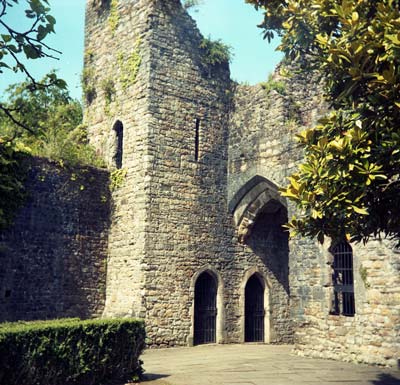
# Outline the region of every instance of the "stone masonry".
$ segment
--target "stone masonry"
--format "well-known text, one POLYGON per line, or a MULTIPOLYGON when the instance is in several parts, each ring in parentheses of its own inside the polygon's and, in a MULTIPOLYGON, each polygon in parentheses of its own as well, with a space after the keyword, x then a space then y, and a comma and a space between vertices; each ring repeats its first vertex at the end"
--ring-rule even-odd
POLYGON ((43 159, 33 159, 26 184, 28 195, 25 207, 20 210, 12 227, 0 235, 0 321, 8 321, 76 317, 84 318, 101 316, 104 307, 107 247, 109 220, 109 207, 108 172, 88 167, 84 168, 67 169, 43 159))
POLYGON ((194 22, 177 0, 87 0, 84 68, 85 116, 91 142, 108 165, 112 179, 119 180, 112 194, 110 214, 96 199, 107 185, 108 174, 99 170, 95 186, 71 201, 72 181, 54 170, 45 169, 54 189, 42 197, 40 184, 33 178, 30 187, 39 212, 48 217, 53 209, 63 219, 52 221, 51 235, 41 240, 40 226, 24 219, 35 205, 22 209, 14 228, 1 238, 8 251, 0 255, 6 261, 0 271, 1 287, 5 294, 0 303, 3 319, 34 318, 68 316, 140 317, 145 319, 149 346, 160 347, 199 343, 198 329, 207 333, 203 342, 234 343, 253 341, 269 343, 295 343, 298 354, 395 366, 399 363, 400 341, 400 257, 390 242, 371 242, 366 246, 352 245, 355 305, 355 315, 332 315, 333 278, 331 242, 321 246, 311 239, 289 239, 282 226, 295 210, 279 193, 279 189, 301 161, 303 155, 294 138, 295 133, 316 122, 318 117, 326 111, 317 79, 312 75, 292 70, 291 79, 282 78, 278 67, 273 78, 285 86, 268 92, 261 86, 244 86, 231 82, 228 62, 211 64, 202 43, 203 39, 194 22), (39 279, 41 270, 46 271, 61 242, 57 237, 62 237, 64 248, 52 270, 39 279), (82 223, 80 214, 88 199, 87 193, 95 197, 87 207, 87 219, 82 223), (54 298, 55 287, 64 289, 62 300, 54 298), (28 276, 38 288, 31 297, 28 276), (258 282, 258 288, 249 294, 249 282, 258 282), (27 283, 19 285, 20 265, 27 283), (258 337, 247 337, 250 328, 258 337), (198 282, 209 280, 202 288, 198 282))

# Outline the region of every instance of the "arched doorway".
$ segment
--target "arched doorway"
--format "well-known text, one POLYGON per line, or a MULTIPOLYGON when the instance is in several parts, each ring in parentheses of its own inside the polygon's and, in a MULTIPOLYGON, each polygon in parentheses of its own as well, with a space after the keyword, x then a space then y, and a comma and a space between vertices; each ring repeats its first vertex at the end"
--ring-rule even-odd
POLYGON ((215 279, 209 272, 205 271, 198 278, 195 285, 194 316, 194 344, 197 345, 199 344, 216 343, 216 323, 217 309, 216 304, 217 288, 217 284, 215 279))
POLYGON ((253 274, 248 281, 245 288, 245 342, 264 342, 264 319, 265 315, 264 304, 264 288, 257 274, 253 274))

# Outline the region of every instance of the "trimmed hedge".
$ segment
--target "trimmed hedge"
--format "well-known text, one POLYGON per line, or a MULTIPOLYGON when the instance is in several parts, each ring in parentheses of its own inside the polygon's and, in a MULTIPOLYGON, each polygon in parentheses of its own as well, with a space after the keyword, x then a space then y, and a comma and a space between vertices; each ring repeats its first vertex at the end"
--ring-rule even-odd
POLYGON ((123 381, 138 379, 142 373, 141 362, 139 358, 145 346, 145 333, 143 321, 129 319, 87 320, 83 321, 76 319, 61 319, 63 320, 8 323, 0 324, 0 385, 100 385, 106 382, 123 381))

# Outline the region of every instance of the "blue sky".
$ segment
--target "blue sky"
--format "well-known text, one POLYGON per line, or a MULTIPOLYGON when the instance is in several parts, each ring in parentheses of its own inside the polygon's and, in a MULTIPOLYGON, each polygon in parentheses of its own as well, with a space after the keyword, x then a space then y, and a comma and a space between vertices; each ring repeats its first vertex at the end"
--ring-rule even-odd
MULTIPOLYGON (((253 84, 267 79, 268 73, 272 72, 282 55, 275 51, 276 41, 270 44, 263 40, 261 32, 257 25, 262 19, 262 14, 255 11, 253 7, 244 3, 244 0, 204 0, 197 12, 191 12, 204 36, 209 36, 213 39, 220 39, 233 47, 234 56, 231 65, 232 79, 253 84)), ((51 14, 57 19, 56 34, 49 35, 46 39, 47 44, 62 51, 59 60, 43 59, 29 61, 28 65, 35 77, 40 78, 52 69, 57 69, 58 75, 66 80, 73 97, 81 98, 80 79, 83 64, 84 24, 84 16, 85 0, 50 0, 51 14)), ((23 10, 26 8, 26 0, 20 0, 20 5, 11 10, 8 16, 9 23, 18 28, 22 26, 21 20, 25 21, 23 10)), ((8 85, 25 79, 9 71, 5 71, 0 77, 0 90, 2 93, 8 85)))

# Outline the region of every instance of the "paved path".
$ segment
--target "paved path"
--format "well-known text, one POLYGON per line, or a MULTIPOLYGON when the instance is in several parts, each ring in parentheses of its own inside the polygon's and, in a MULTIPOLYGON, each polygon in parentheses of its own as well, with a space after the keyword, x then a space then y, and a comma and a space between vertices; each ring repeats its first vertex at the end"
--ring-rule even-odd
POLYGON ((148 350, 143 354, 144 367, 147 380, 141 384, 145 385, 318 385, 400 385, 400 370, 394 369, 388 369, 324 360, 304 358, 291 354, 292 346, 282 346, 246 344, 244 345, 205 345, 192 348, 181 348, 153 350, 148 350))

